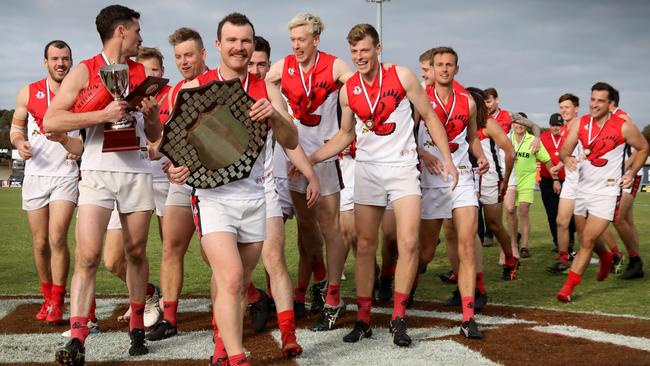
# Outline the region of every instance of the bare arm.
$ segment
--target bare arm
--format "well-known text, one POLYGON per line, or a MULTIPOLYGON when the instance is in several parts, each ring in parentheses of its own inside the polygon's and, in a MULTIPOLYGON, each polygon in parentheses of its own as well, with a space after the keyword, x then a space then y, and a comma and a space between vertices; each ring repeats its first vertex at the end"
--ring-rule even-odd
POLYGON ((636 153, 628 159, 632 161, 628 165, 628 169, 623 178, 621 183, 625 189, 632 185, 634 177, 645 163, 648 156, 649 148, 648 143, 635 124, 630 120, 623 124, 622 129, 622 134, 626 143, 632 146, 636 151, 636 153))
POLYGON ((48 140, 60 143, 66 150, 70 154, 75 156, 75 158, 79 157, 82 155, 84 148, 83 144, 83 140, 81 136, 71 137, 66 133, 47 133, 46 138, 47 136, 48 140))
POLYGON ((282 97, 278 88, 267 81, 267 92, 270 100, 270 104, 265 104, 263 99, 257 101, 251 108, 251 118, 254 120, 260 120, 268 118, 270 122, 277 142, 284 147, 290 149, 295 149, 298 144, 298 132, 296 127, 287 111, 287 106, 285 101, 282 97), (258 113, 257 107, 261 108, 258 113))
POLYGON ((276 85, 280 85, 283 71, 284 67, 284 59, 281 59, 272 65, 269 71, 266 75, 265 77, 265 81, 269 82, 276 85))
POLYGON ((476 105, 472 97, 470 95, 469 102, 469 106, 470 118, 467 131, 468 135, 469 149, 471 154, 476 158, 478 167, 478 173, 482 175, 486 173, 489 169, 489 164, 486 158, 479 139, 477 133, 476 110, 476 105))
POLYGON ((69 111, 81 91, 87 86, 89 78, 88 70, 85 65, 81 64, 73 69, 66 77, 63 81, 56 96, 53 99, 44 117, 43 126, 46 132, 67 132, 88 127, 107 122, 116 122, 121 120, 126 114, 126 110, 128 103, 124 101, 114 101, 102 110, 83 113, 74 113, 69 111))
POLYGON ((284 150, 288 158, 296 169, 302 173, 309 183, 306 194, 307 202, 307 207, 313 207, 317 202, 320 197, 320 184, 319 179, 313 168, 313 167, 300 144, 298 144, 295 149, 286 149, 284 150))
POLYGON ((514 148, 510 140, 496 120, 490 118, 487 122, 486 127, 488 137, 494 140, 496 144, 500 149, 504 151, 505 157, 505 173, 503 177, 504 181, 507 182, 511 175, 514 164, 515 156, 514 152, 514 148))
POLYGON ((560 151, 560 159, 566 168, 571 171, 575 171, 577 164, 577 159, 572 156, 573 151, 578 143, 578 131, 580 123, 575 123, 570 126, 566 139, 560 151))
POLYGON ((353 113, 349 106, 347 92, 345 87, 341 88, 339 99, 342 110, 341 121, 341 127, 337 134, 324 145, 310 156, 311 164, 315 164, 325 160, 337 154, 342 151, 352 143, 356 137, 355 125, 356 121, 353 113))
POLYGON ((511 113, 510 115, 513 123, 516 123, 524 126, 531 129, 533 133, 534 136, 538 139, 539 139, 540 133, 540 129, 538 125, 531 120, 527 118, 524 117, 518 113, 511 113))
POLYGON ((433 110, 424 90, 418 82, 417 78, 413 72, 406 68, 397 66, 396 68, 400 81, 405 89, 408 98, 411 102, 416 110, 424 120, 425 124, 434 143, 441 153, 443 157, 443 163, 445 170, 442 177, 446 180, 448 174, 452 174, 452 191, 455 187, 458 180, 458 173, 453 163, 449 147, 447 135, 443 125, 433 110))
POLYGON ((27 105, 29 97, 29 86, 24 86, 19 92, 16 98, 16 106, 11 123, 10 136, 10 142, 19 152, 20 156, 25 160, 31 158, 32 154, 31 149, 31 145, 28 140, 27 135, 27 118, 28 116, 27 105))
POLYGON ((345 83, 354 73, 348 64, 339 58, 334 61, 333 68, 334 80, 341 86, 345 84, 345 83))

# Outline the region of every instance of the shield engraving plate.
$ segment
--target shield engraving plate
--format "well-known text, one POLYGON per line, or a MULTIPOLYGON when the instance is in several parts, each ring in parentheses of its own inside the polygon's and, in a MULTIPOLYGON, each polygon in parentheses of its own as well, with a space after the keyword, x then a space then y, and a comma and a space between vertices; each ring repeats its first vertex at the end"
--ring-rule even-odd
POLYGON ((244 90, 240 82, 236 79, 227 81, 214 81, 195 88, 181 89, 178 94, 174 108, 164 128, 163 138, 160 150, 177 166, 187 166, 191 173, 186 183, 191 187, 203 189, 216 187, 248 177, 265 143, 269 126, 264 122, 253 122, 249 116, 249 108, 255 102, 244 90))

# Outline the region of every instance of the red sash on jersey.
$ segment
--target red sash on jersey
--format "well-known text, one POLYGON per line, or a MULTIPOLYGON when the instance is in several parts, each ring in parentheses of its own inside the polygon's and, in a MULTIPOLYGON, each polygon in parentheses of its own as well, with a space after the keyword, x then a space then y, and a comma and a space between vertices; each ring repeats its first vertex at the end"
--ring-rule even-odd
POLYGON ((593 166, 602 167, 608 163, 607 159, 601 157, 618 146, 625 143, 622 133, 622 126, 625 120, 612 114, 601 130, 596 121, 593 120, 591 136, 592 140, 589 144, 589 127, 591 119, 591 115, 586 115, 581 118, 578 133, 578 138, 584 148, 586 160, 590 161, 593 166), (589 152, 587 155, 587 148, 589 152))
MULTIPOLYGON (((47 85, 46 79, 45 79, 29 84, 29 93, 27 105, 27 111, 34 119, 39 128, 39 133, 44 133, 43 126, 43 118, 47 110, 49 101, 47 100, 48 96, 47 85)), ((50 92, 51 98, 53 98, 54 94, 50 92)))
MULTIPOLYGON (((396 126, 394 122, 387 122, 389 117, 406 96, 406 92, 400 81, 395 68, 394 64, 390 69, 384 71, 380 98, 375 111, 372 113, 369 105, 362 91, 360 74, 357 71, 346 83, 346 89, 348 96, 348 100, 351 110, 363 121, 372 119, 374 126, 373 131, 376 135, 385 136, 394 133, 396 126)), ((376 100, 379 91, 379 73, 371 86, 366 84, 366 89, 368 93, 368 98, 372 101, 376 100)))
POLYGON ((459 134, 466 129, 469 124, 469 97, 467 93, 461 91, 465 88, 453 86, 455 94, 455 107, 454 104, 454 96, 450 95, 448 100, 445 106, 440 106, 437 101, 434 92, 434 86, 426 86, 426 93, 430 102, 434 104, 434 111, 444 126, 448 137, 450 151, 453 153, 458 149, 459 145, 453 142, 459 134), (446 115, 448 112, 452 114, 451 116, 446 115), (453 111, 451 110, 453 106, 453 111))
POLYGON ((287 99, 289 105, 293 113, 293 117, 299 120, 301 124, 312 127, 320 125, 321 116, 312 114, 316 109, 322 105, 330 94, 338 90, 339 86, 335 81, 333 75, 333 67, 336 57, 319 51, 317 62, 307 73, 303 74, 306 89, 311 89, 308 97, 301 81, 299 62, 298 64, 295 55, 289 55, 284 58, 284 67, 282 75, 281 88, 283 94, 287 99), (311 76, 311 87, 309 84, 310 74, 311 76))
MULTIPOLYGON (((100 68, 107 65, 101 53, 92 58, 80 62, 87 67, 89 74, 88 86, 81 91, 75 101, 71 110, 74 112, 86 112, 100 110, 107 106, 113 99, 103 85, 99 73, 100 68)), ((129 90, 133 90, 146 79, 145 67, 140 63, 127 59, 127 64, 129 68, 129 90)))

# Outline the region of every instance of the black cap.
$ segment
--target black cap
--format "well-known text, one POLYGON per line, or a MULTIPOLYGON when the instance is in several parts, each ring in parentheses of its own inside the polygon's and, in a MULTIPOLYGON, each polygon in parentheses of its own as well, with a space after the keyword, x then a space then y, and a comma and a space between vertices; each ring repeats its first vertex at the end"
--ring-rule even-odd
POLYGON ((551 115, 549 121, 549 125, 557 125, 561 126, 564 125, 564 121, 562 117, 559 113, 555 113, 551 115))

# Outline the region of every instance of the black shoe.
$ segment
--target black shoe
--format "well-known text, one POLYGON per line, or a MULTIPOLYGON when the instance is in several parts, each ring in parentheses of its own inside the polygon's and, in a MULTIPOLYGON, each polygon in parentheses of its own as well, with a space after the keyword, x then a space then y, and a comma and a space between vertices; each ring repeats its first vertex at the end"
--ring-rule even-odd
POLYGON ((459 290, 457 287, 452 293, 452 297, 446 301, 446 302, 442 305, 451 307, 460 306, 462 305, 462 302, 459 290))
POLYGON ((166 320, 162 320, 154 325, 153 330, 146 335, 145 339, 149 341, 156 341, 166 339, 171 337, 177 334, 177 327, 172 325, 166 320))
POLYGON ((253 330, 258 333, 264 331, 269 315, 269 300, 268 296, 263 290, 257 289, 260 294, 260 299, 255 302, 248 304, 249 309, 251 317, 251 322, 253 330))
POLYGON ((354 327, 351 332, 343 337, 343 341, 349 343, 355 343, 359 341, 364 338, 370 338, 372 335, 372 330, 370 326, 362 321, 357 320, 354 327))
POLYGON ((443 274, 439 274, 438 276, 442 282, 450 284, 457 284, 457 276, 452 269, 448 272, 443 274))
POLYGON ((519 266, 519 261, 516 257, 515 260, 515 264, 511 266, 505 265, 501 266, 503 267, 502 274, 502 280, 507 281, 511 281, 516 279, 519 266))
POLYGON ((570 268, 570 263, 565 263, 561 261, 557 261, 550 266, 546 268, 546 271, 553 274, 565 274, 570 268))
POLYGON ((630 258, 630 260, 626 269, 623 274, 619 276, 619 279, 626 280, 634 279, 639 278, 644 278, 643 263, 639 257, 635 257, 639 259, 630 258))
POLYGON ((145 338, 145 334, 144 329, 133 329, 129 334, 131 341, 131 345, 129 349, 129 356, 138 356, 147 354, 149 351, 146 345, 145 338))
POLYGON ((306 313, 305 303, 297 300, 294 300, 294 305, 293 307, 294 311, 294 315, 296 319, 300 319, 304 317, 305 317, 306 313))
POLYGON ((323 280, 313 284, 311 289, 312 297, 311 309, 310 310, 312 314, 320 313, 323 309, 325 304, 325 300, 327 292, 327 280, 323 280))
POLYGON ((623 262, 623 258, 622 254, 619 254, 613 253, 612 264, 610 271, 610 273, 615 274, 621 274, 622 270, 623 262))
POLYGON ((213 356, 210 356, 209 365, 210 366, 228 366, 228 358, 226 357, 221 358, 214 360, 213 361, 213 356))
POLYGON ((478 289, 475 289, 474 310, 475 313, 477 314, 481 312, 483 308, 487 305, 488 299, 487 294, 485 294, 481 293, 478 289))
POLYGON ((336 322, 338 318, 344 315, 346 308, 345 304, 341 299, 339 305, 336 307, 331 307, 328 305, 326 305, 321 313, 319 318, 311 329, 313 331, 326 331, 334 329, 336 322))
POLYGON ((407 327, 405 319, 400 317, 396 317, 395 319, 390 322, 389 329, 390 332, 393 336, 393 343, 398 346, 403 347, 409 347, 412 341, 410 337, 406 332, 407 331, 407 327))
POLYGON ((61 365, 70 366, 80 366, 84 365, 85 361, 85 348, 79 339, 73 338, 67 342, 64 346, 58 349, 55 354, 55 361, 61 365))
POLYGON ((532 256, 528 248, 521 248, 520 253, 520 258, 530 258, 532 256))
POLYGON ((393 293, 393 278, 391 277, 380 277, 379 282, 379 288, 378 295, 379 301, 386 302, 390 301, 392 297, 393 293))
POLYGON ((483 335, 481 331, 479 330, 475 321, 472 317, 469 321, 466 321, 461 324, 460 330, 460 334, 464 336, 469 339, 482 339, 483 335))

